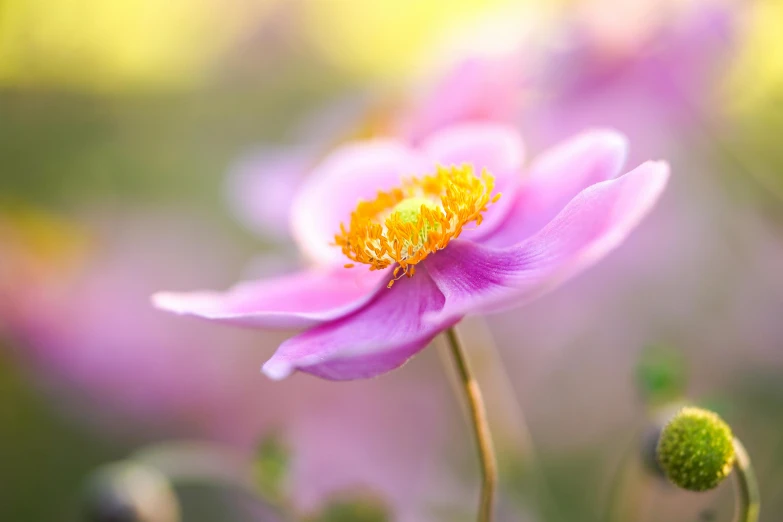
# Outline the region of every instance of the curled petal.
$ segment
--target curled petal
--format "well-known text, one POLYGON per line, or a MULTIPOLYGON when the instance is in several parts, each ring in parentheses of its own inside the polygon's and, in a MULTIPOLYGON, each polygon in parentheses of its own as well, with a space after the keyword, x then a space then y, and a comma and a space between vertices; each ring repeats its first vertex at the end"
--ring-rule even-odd
POLYGON ((373 199, 379 190, 387 190, 398 185, 403 177, 418 174, 424 171, 424 164, 421 158, 404 144, 391 140, 375 140, 344 145, 337 149, 306 177, 291 208, 292 232, 301 250, 314 261, 323 265, 342 265, 347 261, 340 249, 333 246, 335 234, 339 231, 340 222, 349 222, 350 215, 360 200, 373 199))
POLYGON ((548 223, 581 191, 595 183, 614 178, 619 174, 626 159, 628 147, 627 140, 622 134, 611 130, 602 129, 585 132, 546 151, 532 164, 522 187, 510 203, 512 207, 505 217, 505 222, 496 228, 496 232, 487 237, 485 243, 495 246, 506 246, 518 243, 535 233, 548 223))
POLYGON ((456 321, 426 322, 422 320, 424 314, 436 313, 443 307, 444 297, 425 270, 419 270, 413 278, 403 278, 396 282, 392 288, 380 287, 367 305, 350 315, 307 331, 284 342, 273 356, 263 367, 263 372, 273 379, 282 379, 298 369, 330 380, 347 380, 371 377, 397 368, 422 349, 440 332, 456 321))
POLYGON ((382 281, 384 287, 390 275, 386 272, 361 273, 340 268, 332 271, 307 271, 272 279, 240 283, 226 292, 214 292, 208 291, 181 293, 160 292, 152 296, 153 302, 158 308, 179 314, 193 316, 209 320, 243 326, 274 329, 307 328, 341 317, 359 308, 373 296, 372 290, 382 281))
POLYGON ((439 324, 451 318, 473 313, 497 311, 518 306, 550 290, 593 264, 622 242, 627 235, 650 210, 665 186, 669 173, 668 165, 663 162, 647 162, 620 178, 601 182, 586 189, 577 195, 556 218, 535 235, 516 245, 504 248, 496 248, 460 240, 452 241, 446 249, 430 257, 424 262, 432 277, 446 298, 446 303, 440 311, 429 313, 426 320, 439 324))

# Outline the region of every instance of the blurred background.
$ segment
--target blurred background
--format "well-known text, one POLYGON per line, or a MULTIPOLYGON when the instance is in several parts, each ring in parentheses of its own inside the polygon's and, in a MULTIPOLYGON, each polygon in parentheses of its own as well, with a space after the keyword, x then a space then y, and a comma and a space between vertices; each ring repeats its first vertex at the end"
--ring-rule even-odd
POLYGON ((757 466, 763 501, 761 521, 773 521, 783 507, 783 130, 783 3, 778 0, 528 0, 287 0, 6 0, 0 3, 0 521, 237 520, 378 521, 473 520, 479 473, 468 428, 435 344, 396 372, 366 382, 329 383, 304 375, 271 383, 258 370, 286 335, 239 330, 166 315, 148 304, 153 291, 227 287, 237 280, 291 271, 301 264, 290 239, 286 208, 299 182, 330 148, 349 139, 391 135, 415 142, 433 130, 455 122, 486 120, 514 123, 524 135, 530 156, 588 127, 611 126, 630 136, 631 163, 662 158, 672 162, 672 181, 659 205, 627 242, 598 266, 524 309, 464 322, 461 328, 486 393, 502 471, 499 518, 513 521, 731 520, 732 492, 728 483, 707 494, 681 492, 643 469, 645 441, 661 411, 680 400, 718 410, 744 442, 757 466))

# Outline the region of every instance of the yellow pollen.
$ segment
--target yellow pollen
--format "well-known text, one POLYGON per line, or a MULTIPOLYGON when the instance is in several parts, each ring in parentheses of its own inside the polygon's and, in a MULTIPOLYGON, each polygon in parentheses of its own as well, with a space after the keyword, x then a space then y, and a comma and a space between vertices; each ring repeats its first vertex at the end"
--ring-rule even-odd
MULTIPOLYGON (((404 276, 411 277, 415 274, 415 266, 429 255, 446 247, 450 240, 459 236, 466 224, 473 223, 480 225, 488 205, 497 202, 501 193, 492 194, 495 180, 485 169, 477 176, 472 165, 464 164, 460 166, 438 167, 434 174, 404 179, 400 186, 388 191, 379 191, 374 200, 360 201, 351 215, 348 227, 342 222, 334 242, 351 261, 368 265, 371 270, 381 270, 397 263, 389 288, 398 279, 404 276)), ((353 267, 353 263, 348 263, 345 268, 353 267)))

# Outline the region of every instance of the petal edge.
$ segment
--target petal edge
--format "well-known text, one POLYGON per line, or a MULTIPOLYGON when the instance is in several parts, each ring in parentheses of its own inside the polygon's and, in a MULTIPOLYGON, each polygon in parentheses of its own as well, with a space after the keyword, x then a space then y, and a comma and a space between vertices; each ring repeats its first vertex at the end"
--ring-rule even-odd
POLYGON ((438 322, 466 314, 495 312, 518 306, 550 290, 593 264, 621 243, 628 234, 651 209, 665 187, 669 174, 669 166, 664 162, 647 162, 622 177, 596 184, 584 190, 567 205, 560 214, 534 236, 516 245, 503 249, 459 240, 452 241, 446 249, 424 262, 436 283, 446 298, 446 303, 440 311, 429 313, 424 320, 438 322))
POLYGON ((276 379, 282 378, 298 370, 331 380, 348 380, 372 377, 399 367, 421 350, 441 331, 452 324, 454 320, 439 322, 424 322, 423 317, 426 313, 440 310, 444 303, 444 297, 425 270, 419 270, 412 278, 403 278, 391 288, 379 288, 370 303, 351 314, 309 330, 282 343, 276 352, 263 367, 262 371, 270 377, 276 379))
POLYGON ((309 271, 263 280, 240 283, 225 292, 202 291, 181 293, 161 292, 152 295, 152 303, 159 309, 182 315, 241 326, 272 329, 295 329, 312 327, 348 314, 365 304, 373 296, 373 289, 389 277, 384 271, 364 274, 348 273, 347 269, 340 268, 335 271, 309 271))

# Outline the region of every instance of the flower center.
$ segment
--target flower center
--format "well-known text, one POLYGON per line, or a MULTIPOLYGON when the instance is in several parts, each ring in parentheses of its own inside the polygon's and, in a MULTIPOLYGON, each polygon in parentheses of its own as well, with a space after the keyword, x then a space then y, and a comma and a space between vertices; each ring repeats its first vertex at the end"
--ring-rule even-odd
MULTIPOLYGON (((406 179, 397 187, 388 191, 379 191, 374 200, 360 201, 351 215, 348 227, 341 223, 339 232, 335 237, 335 243, 350 260, 369 265, 371 270, 384 269, 395 263, 394 278, 388 286, 404 275, 411 277, 415 274, 415 266, 429 255, 446 247, 450 240, 459 236, 465 225, 472 222, 479 226, 488 205, 497 201, 502 194, 492 194, 495 179, 485 170, 477 176, 472 165, 464 164, 460 166, 438 167, 434 174, 406 179)), ((355 265, 351 263, 344 266, 350 268, 355 265)))

